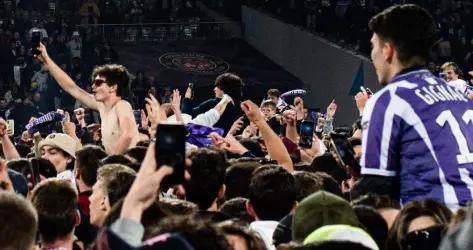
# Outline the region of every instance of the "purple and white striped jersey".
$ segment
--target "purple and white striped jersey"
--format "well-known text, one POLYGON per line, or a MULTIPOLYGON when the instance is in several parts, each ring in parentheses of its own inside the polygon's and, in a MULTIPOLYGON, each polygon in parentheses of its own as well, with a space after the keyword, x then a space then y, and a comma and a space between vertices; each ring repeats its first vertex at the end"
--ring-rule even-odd
POLYGON ((412 200, 434 199, 445 204, 452 209, 457 209, 473 199, 473 102, 467 99, 461 91, 446 84, 444 80, 436 77, 427 70, 421 69, 396 76, 389 84, 370 98, 366 105, 362 118, 363 134, 362 142, 361 173, 367 175, 400 176, 400 189, 401 205, 412 200))

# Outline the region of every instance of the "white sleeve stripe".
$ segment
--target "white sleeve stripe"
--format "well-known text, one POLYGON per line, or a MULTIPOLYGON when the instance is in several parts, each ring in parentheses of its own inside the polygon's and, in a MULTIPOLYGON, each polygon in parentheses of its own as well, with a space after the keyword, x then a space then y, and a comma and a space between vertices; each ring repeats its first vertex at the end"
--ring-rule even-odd
POLYGON ((392 128, 395 110, 396 108, 394 104, 393 106, 393 101, 395 94, 396 87, 395 89, 390 89, 390 94, 391 98, 387 106, 385 113, 384 121, 383 126, 383 131, 381 139, 380 159, 379 160, 380 164, 379 169, 386 170, 388 166, 389 148, 390 143, 392 134, 392 128))
MULTIPOLYGON (((372 114, 374 110, 375 105, 380 97, 386 92, 389 91, 391 96, 391 99, 388 105, 392 104, 392 99, 395 94, 395 92, 398 87, 411 89, 416 88, 418 84, 413 83, 403 80, 402 81, 394 82, 388 85, 379 91, 369 99, 365 107, 362 117, 362 126, 367 123, 368 124, 367 128, 363 127, 362 142, 362 156, 360 160, 360 164, 362 167, 366 165, 365 156, 364 152, 366 152, 368 143, 367 143, 369 131, 369 126, 372 114)), ((382 147, 380 151, 380 165, 383 164, 385 169, 387 168, 387 151, 382 147), (381 160, 385 158, 386 160, 381 160)), ((385 137, 391 137, 392 121, 391 122, 391 126, 389 126, 389 133, 385 132, 384 128, 388 128, 385 125, 383 128, 383 134, 382 141, 388 144, 384 147, 389 147, 389 138, 385 139, 385 137)), ((386 110, 384 124, 386 125, 387 118, 388 110, 386 110)), ((379 145, 382 146, 383 144, 379 145)))
POLYGON ((367 103, 363 112, 362 119, 362 156, 360 160, 360 164, 363 168, 365 165, 365 152, 367 152, 367 146, 368 134, 370 124, 369 122, 371 119, 375 104, 378 100, 387 90, 387 88, 383 88, 383 89, 379 91, 369 99, 367 103), (365 128, 364 124, 368 124, 365 128))
POLYGON ((396 171, 392 171, 380 169, 364 168, 361 169, 361 174, 364 175, 375 175, 391 177, 397 176, 398 173, 396 171))

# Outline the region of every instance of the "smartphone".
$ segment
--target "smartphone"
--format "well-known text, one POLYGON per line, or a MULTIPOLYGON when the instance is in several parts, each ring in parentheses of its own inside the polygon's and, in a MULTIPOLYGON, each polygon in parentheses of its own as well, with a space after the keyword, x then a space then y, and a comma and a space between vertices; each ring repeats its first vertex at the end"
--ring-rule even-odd
POLYGON ((40 53, 40 51, 36 49, 39 47, 41 39, 41 32, 38 30, 33 30, 32 32, 31 41, 31 45, 32 53, 35 55, 39 55, 40 53))
POLYGON ((300 135, 299 146, 306 148, 308 148, 312 147, 312 143, 314 134, 314 122, 308 121, 302 121, 300 127, 300 135))
POLYGON ((359 172, 361 168, 357 161, 355 160, 354 156, 355 154, 353 148, 349 142, 348 141, 346 136, 341 134, 331 133, 330 136, 331 140, 330 142, 334 150, 341 162, 344 166, 348 165, 352 167, 354 171, 359 172))
POLYGON ((361 85, 360 90, 367 93, 369 97, 370 96, 374 94, 373 93, 369 88, 365 88, 362 86, 361 85))
POLYGON ((189 84, 188 82, 188 89, 189 87, 192 91, 191 98, 192 100, 194 96, 194 83, 190 82, 189 84))
POLYGON ((40 168, 39 163, 38 161, 34 161, 28 166, 30 167, 29 172, 31 174, 31 178, 30 180, 34 187, 41 181, 40 174, 40 168))
POLYGON ((13 132, 11 132, 13 136, 15 134, 14 127, 15 129, 15 125, 14 120, 10 119, 9 119, 7 121, 8 126, 11 130, 13 132))
POLYGON ((187 131, 184 125, 178 124, 159 124, 157 129, 155 149, 157 166, 167 165, 173 168, 174 170, 172 175, 166 177, 162 182, 168 185, 179 184, 184 182, 185 160, 185 147, 187 131))

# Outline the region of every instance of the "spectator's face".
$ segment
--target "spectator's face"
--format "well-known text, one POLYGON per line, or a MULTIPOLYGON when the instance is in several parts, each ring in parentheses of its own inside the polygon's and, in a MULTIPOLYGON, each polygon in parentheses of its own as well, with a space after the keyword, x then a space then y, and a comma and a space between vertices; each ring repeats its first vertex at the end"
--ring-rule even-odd
POLYGON ((271 118, 272 117, 276 114, 276 110, 271 107, 262 107, 261 110, 263 114, 264 114, 267 119, 271 118))
POLYGON ((6 100, 0 100, 0 108, 4 109, 5 108, 6 108, 8 104, 6 100))
POLYGON ((224 94, 223 89, 222 91, 219 87, 215 86, 217 87, 214 87, 214 92, 216 97, 222 97, 224 94))
POLYGON ((110 208, 108 197, 105 190, 102 188, 103 184, 102 180, 98 179, 96 183, 92 186, 92 193, 89 199, 90 203, 89 207, 90 211, 90 223, 95 226, 100 226, 102 225, 107 214, 110 208))
POLYGON ((438 224, 435 220, 435 219, 430 216, 420 216, 411 221, 411 222, 409 225, 407 232, 408 233, 415 231, 424 229, 429 227, 434 226, 438 224))
POLYGON ((46 145, 41 148, 41 158, 48 160, 53 164, 58 174, 66 170, 67 164, 71 162, 73 160, 69 157, 66 157, 62 151, 59 149, 46 145))
POLYGON ((94 80, 92 84, 92 92, 96 101, 102 102, 108 99, 111 95, 111 93, 113 93, 112 89, 113 87, 108 85, 106 80, 103 76, 97 75, 94 80))
POLYGON ((446 80, 447 82, 451 81, 460 79, 459 78, 459 75, 455 73, 455 72, 453 68, 454 67, 446 67, 444 71, 443 69, 443 73, 447 74, 446 75, 446 80))
POLYGON ((268 95, 268 99, 277 104, 278 102, 278 97, 272 95, 268 95))
POLYGON ((373 33, 373 35, 371 39, 372 49, 371 54, 371 58, 374 65, 379 83, 384 86, 390 81, 389 76, 387 69, 385 56, 383 52, 384 45, 385 43, 380 41, 380 39, 376 33, 373 33))

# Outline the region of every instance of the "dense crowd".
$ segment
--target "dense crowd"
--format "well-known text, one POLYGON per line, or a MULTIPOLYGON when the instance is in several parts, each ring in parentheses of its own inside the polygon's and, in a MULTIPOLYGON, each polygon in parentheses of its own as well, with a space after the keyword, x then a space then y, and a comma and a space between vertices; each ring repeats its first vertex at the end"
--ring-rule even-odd
MULTIPOLYGON (((3 60, 0 66, 0 116, 15 120, 15 131, 20 131, 28 122, 31 116, 37 117, 59 108, 71 112, 80 105, 74 99, 61 89, 43 66, 33 59, 31 44, 32 31, 40 31, 42 43, 48 47, 51 56, 72 78, 80 86, 90 91, 89 80, 94 67, 109 63, 115 63, 119 61, 119 55, 110 41, 105 40, 99 30, 87 25, 100 23, 127 24, 177 21, 198 16, 194 1, 121 1, 55 1, 51 0, 37 1, 19 1, 17 5, 12 0, 1 0, 0 5, 0 56, 3 60)), ((168 99, 170 91, 168 87, 157 88, 156 80, 145 72, 132 72, 131 77, 137 76, 132 82, 133 90, 126 98, 139 109, 144 108, 144 98, 147 93, 152 93, 164 100, 168 99)))
MULTIPOLYGON (((446 61, 440 68, 443 79, 427 71, 429 50, 436 41, 437 27, 428 12, 416 5, 397 5, 380 12, 369 21, 373 62, 382 89, 375 94, 362 87, 354 100, 360 116, 351 127, 336 127, 337 100, 328 104, 325 112, 312 112, 304 106, 304 91, 296 90, 282 93, 277 89, 268 89, 265 100, 258 104, 245 98, 244 79, 233 73, 223 73, 214 79, 214 97, 197 104, 192 85, 183 91, 167 89, 163 98, 158 97, 140 72, 134 81, 143 89, 135 89, 135 103, 124 98, 130 90, 130 74, 126 68, 96 54, 84 56, 84 47, 62 45, 63 56, 49 39, 44 39, 32 52, 29 63, 43 69, 48 79, 37 84, 39 89, 53 81, 62 93, 69 95, 71 105, 46 103, 40 115, 41 98, 30 83, 13 83, 17 92, 30 93, 8 110, 8 98, 0 99, 0 108, 5 112, 0 119, 0 249, 190 249, 373 249, 472 249, 473 155, 469 149, 473 144, 473 130, 470 123, 473 119, 473 92, 459 74, 459 65, 446 61), (15 110, 19 107, 31 107, 33 113, 15 110), (74 54, 78 52, 83 60, 78 61, 74 54), (89 74, 91 82, 81 77, 89 74), (86 60, 98 60, 89 65, 86 60), (74 70, 67 67, 69 60, 74 70)), ((70 43, 84 44, 81 34, 72 30, 70 43)), ((13 91, 8 83, 4 90, 13 91)))

